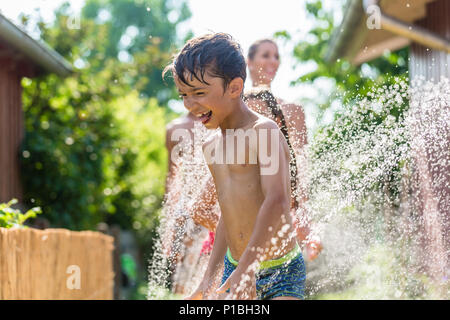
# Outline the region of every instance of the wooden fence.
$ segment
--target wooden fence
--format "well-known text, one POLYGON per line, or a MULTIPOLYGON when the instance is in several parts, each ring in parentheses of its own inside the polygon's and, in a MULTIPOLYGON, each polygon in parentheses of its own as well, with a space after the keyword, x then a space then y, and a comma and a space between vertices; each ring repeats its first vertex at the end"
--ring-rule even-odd
POLYGON ((63 229, 47 229, 43 230, 31 229, 10 229, 0 228, 0 300, 11 299, 34 299, 93 300, 100 299, 104 300, 113 299, 114 282, 113 261, 113 237, 97 232, 89 231, 76 232, 63 229))

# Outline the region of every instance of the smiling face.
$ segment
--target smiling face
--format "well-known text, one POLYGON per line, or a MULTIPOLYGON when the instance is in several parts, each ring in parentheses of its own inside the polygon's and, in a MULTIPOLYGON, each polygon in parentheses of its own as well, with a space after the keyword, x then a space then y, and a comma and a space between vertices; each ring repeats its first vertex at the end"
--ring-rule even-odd
POLYGON ((223 79, 217 77, 213 77, 206 72, 203 78, 208 84, 202 82, 190 75, 184 75, 189 85, 188 85, 180 81, 178 77, 174 74, 174 80, 180 95, 183 100, 185 107, 200 121, 209 129, 216 129, 230 114, 233 110, 233 100, 240 96, 233 91, 233 80, 224 90, 223 79))
POLYGON ((278 48, 273 42, 265 41, 260 43, 253 58, 248 60, 248 66, 250 71, 250 75, 252 79, 254 86, 265 85, 269 86, 275 77, 277 71, 280 64, 278 48))

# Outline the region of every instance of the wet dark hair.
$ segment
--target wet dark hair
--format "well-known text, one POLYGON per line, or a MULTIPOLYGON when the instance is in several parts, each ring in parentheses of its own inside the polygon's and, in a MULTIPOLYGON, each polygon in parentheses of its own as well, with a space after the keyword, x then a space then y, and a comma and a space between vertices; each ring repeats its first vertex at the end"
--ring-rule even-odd
POLYGON ((263 39, 261 39, 254 42, 249 48, 248 52, 247 57, 249 60, 253 60, 256 53, 259 47, 262 43, 268 42, 273 44, 278 47, 275 41, 271 39, 267 38, 263 39))
POLYGON ((172 63, 165 68, 163 72, 163 78, 169 70, 178 77, 180 81, 189 86, 192 86, 187 81, 185 76, 190 75, 191 80, 195 77, 198 81, 210 85, 204 79, 205 72, 214 77, 218 77, 223 79, 224 91, 233 79, 240 77, 245 83, 246 77, 246 64, 241 47, 229 34, 223 33, 215 33, 194 38, 188 41, 181 50, 174 58, 172 63))

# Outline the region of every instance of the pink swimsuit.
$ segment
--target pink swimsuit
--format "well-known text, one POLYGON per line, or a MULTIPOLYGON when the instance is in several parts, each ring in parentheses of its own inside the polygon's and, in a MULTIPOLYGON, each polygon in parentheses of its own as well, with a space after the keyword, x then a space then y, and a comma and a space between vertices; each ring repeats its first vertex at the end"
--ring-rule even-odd
POLYGON ((205 254, 208 255, 211 253, 213 246, 214 241, 215 233, 211 231, 209 231, 208 237, 203 243, 202 248, 200 254, 201 255, 205 254))

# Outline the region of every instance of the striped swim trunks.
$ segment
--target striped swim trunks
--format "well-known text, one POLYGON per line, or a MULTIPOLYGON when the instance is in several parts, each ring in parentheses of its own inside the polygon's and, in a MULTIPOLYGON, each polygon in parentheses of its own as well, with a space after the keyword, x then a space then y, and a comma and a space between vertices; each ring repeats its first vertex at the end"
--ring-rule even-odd
MULTIPOLYGON (((305 293, 305 286, 306 274, 305 265, 300 248, 297 243, 295 248, 281 258, 261 262, 260 266, 256 273, 256 291, 258 299, 263 300, 268 300, 276 297, 287 296, 294 297, 300 299, 304 299, 305 293)), ((223 284, 237 267, 238 262, 232 258, 229 247, 224 259, 224 272, 221 283, 223 284)))

